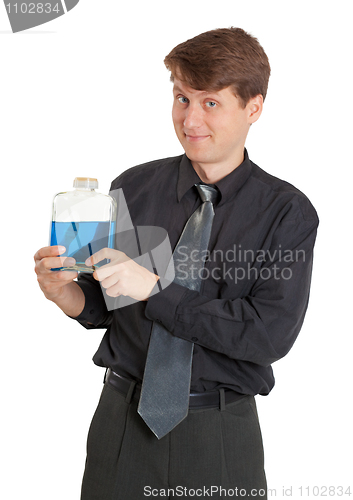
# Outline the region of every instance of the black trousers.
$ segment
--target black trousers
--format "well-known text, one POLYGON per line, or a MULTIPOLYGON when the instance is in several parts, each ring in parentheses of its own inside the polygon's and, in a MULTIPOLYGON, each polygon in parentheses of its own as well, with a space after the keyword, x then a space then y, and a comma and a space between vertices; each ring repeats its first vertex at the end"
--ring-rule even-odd
POLYGON ((244 496, 259 499, 267 499, 262 439, 255 402, 253 396, 247 396, 221 409, 216 408, 196 410, 190 410, 187 418, 161 440, 157 439, 137 413, 137 400, 126 401, 126 398, 106 383, 90 427, 87 443, 87 460, 83 479, 81 500, 140 500, 149 498, 223 498, 244 496))

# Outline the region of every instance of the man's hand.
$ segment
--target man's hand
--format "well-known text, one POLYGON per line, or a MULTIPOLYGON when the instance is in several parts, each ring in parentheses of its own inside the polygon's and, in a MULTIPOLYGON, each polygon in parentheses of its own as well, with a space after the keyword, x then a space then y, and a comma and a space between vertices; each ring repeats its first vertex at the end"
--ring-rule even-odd
POLYGON ((124 253, 120 251, 108 248, 105 248, 97 252, 87 259, 85 263, 89 266, 94 265, 105 259, 110 259, 110 263, 103 266, 93 273, 93 277, 99 281, 106 290, 107 295, 114 297, 121 295, 128 296, 136 300, 141 301, 147 300, 159 277, 131 259, 124 253))
POLYGON ((39 249, 34 256, 35 264, 35 271, 37 275, 37 280, 42 291, 47 299, 52 301, 58 305, 67 315, 74 317, 78 316, 84 308, 85 300, 84 295, 80 287, 73 281, 77 276, 77 272, 71 271, 51 271, 51 268, 59 268, 63 266, 71 266, 75 264, 75 259, 66 257, 59 257, 66 251, 65 247, 59 246, 50 246, 39 249))
POLYGON ((40 287, 47 299, 54 300, 62 295, 64 287, 71 282, 77 277, 77 272, 69 271, 51 271, 52 268, 59 268, 65 266, 71 266, 75 264, 75 259, 66 257, 57 256, 65 252, 65 247, 59 246, 51 246, 42 248, 34 255, 35 265, 35 271, 37 275, 37 280, 40 287))

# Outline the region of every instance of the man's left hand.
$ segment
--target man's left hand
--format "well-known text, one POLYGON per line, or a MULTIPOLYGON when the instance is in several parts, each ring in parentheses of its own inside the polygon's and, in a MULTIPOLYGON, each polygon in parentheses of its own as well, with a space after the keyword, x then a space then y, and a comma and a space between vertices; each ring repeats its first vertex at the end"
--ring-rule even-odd
POLYGON ((101 261, 105 259, 110 259, 109 263, 94 271, 93 276, 106 290, 107 295, 114 297, 121 295, 128 296, 136 300, 141 301, 147 300, 159 277, 131 259, 124 253, 115 249, 105 248, 90 256, 85 262, 87 266, 97 265, 101 261))

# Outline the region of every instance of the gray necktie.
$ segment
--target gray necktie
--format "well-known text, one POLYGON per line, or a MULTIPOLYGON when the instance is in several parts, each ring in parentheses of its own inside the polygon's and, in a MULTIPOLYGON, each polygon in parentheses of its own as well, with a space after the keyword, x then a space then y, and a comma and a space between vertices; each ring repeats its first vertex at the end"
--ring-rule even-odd
MULTIPOLYGON (((162 438, 187 416, 188 412, 193 348, 193 343, 174 336, 160 323, 154 322, 152 329, 138 410, 140 415, 158 438, 162 438)), ((203 203, 191 216, 186 224, 173 254, 175 273, 174 282, 193 290, 200 291, 202 272, 204 265, 205 252, 208 247, 214 214, 213 205, 217 197, 218 191, 213 187, 201 184, 196 186, 203 203)))

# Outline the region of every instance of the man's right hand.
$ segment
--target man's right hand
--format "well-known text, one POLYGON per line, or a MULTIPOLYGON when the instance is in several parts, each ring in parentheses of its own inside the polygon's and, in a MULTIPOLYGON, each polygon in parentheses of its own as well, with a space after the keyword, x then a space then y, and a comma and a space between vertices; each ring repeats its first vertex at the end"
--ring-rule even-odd
POLYGON ((34 256, 35 266, 35 271, 37 275, 37 280, 42 291, 47 299, 52 301, 58 305, 67 315, 74 317, 79 315, 83 308, 85 302, 84 295, 80 287, 73 280, 77 277, 78 273, 73 271, 51 271, 52 268, 59 268, 63 266, 71 266, 75 264, 75 259, 67 257, 59 256, 65 252, 65 247, 59 246, 50 246, 39 249, 34 256))
POLYGON ((56 299, 61 297, 64 292, 64 288, 67 284, 72 282, 77 276, 77 272, 69 271, 51 271, 52 268, 59 268, 63 266, 71 266, 75 264, 75 259, 71 258, 58 256, 65 252, 65 247, 59 246, 49 246, 39 249, 34 256, 35 264, 35 271, 37 275, 37 281, 46 298, 53 301, 56 299))

